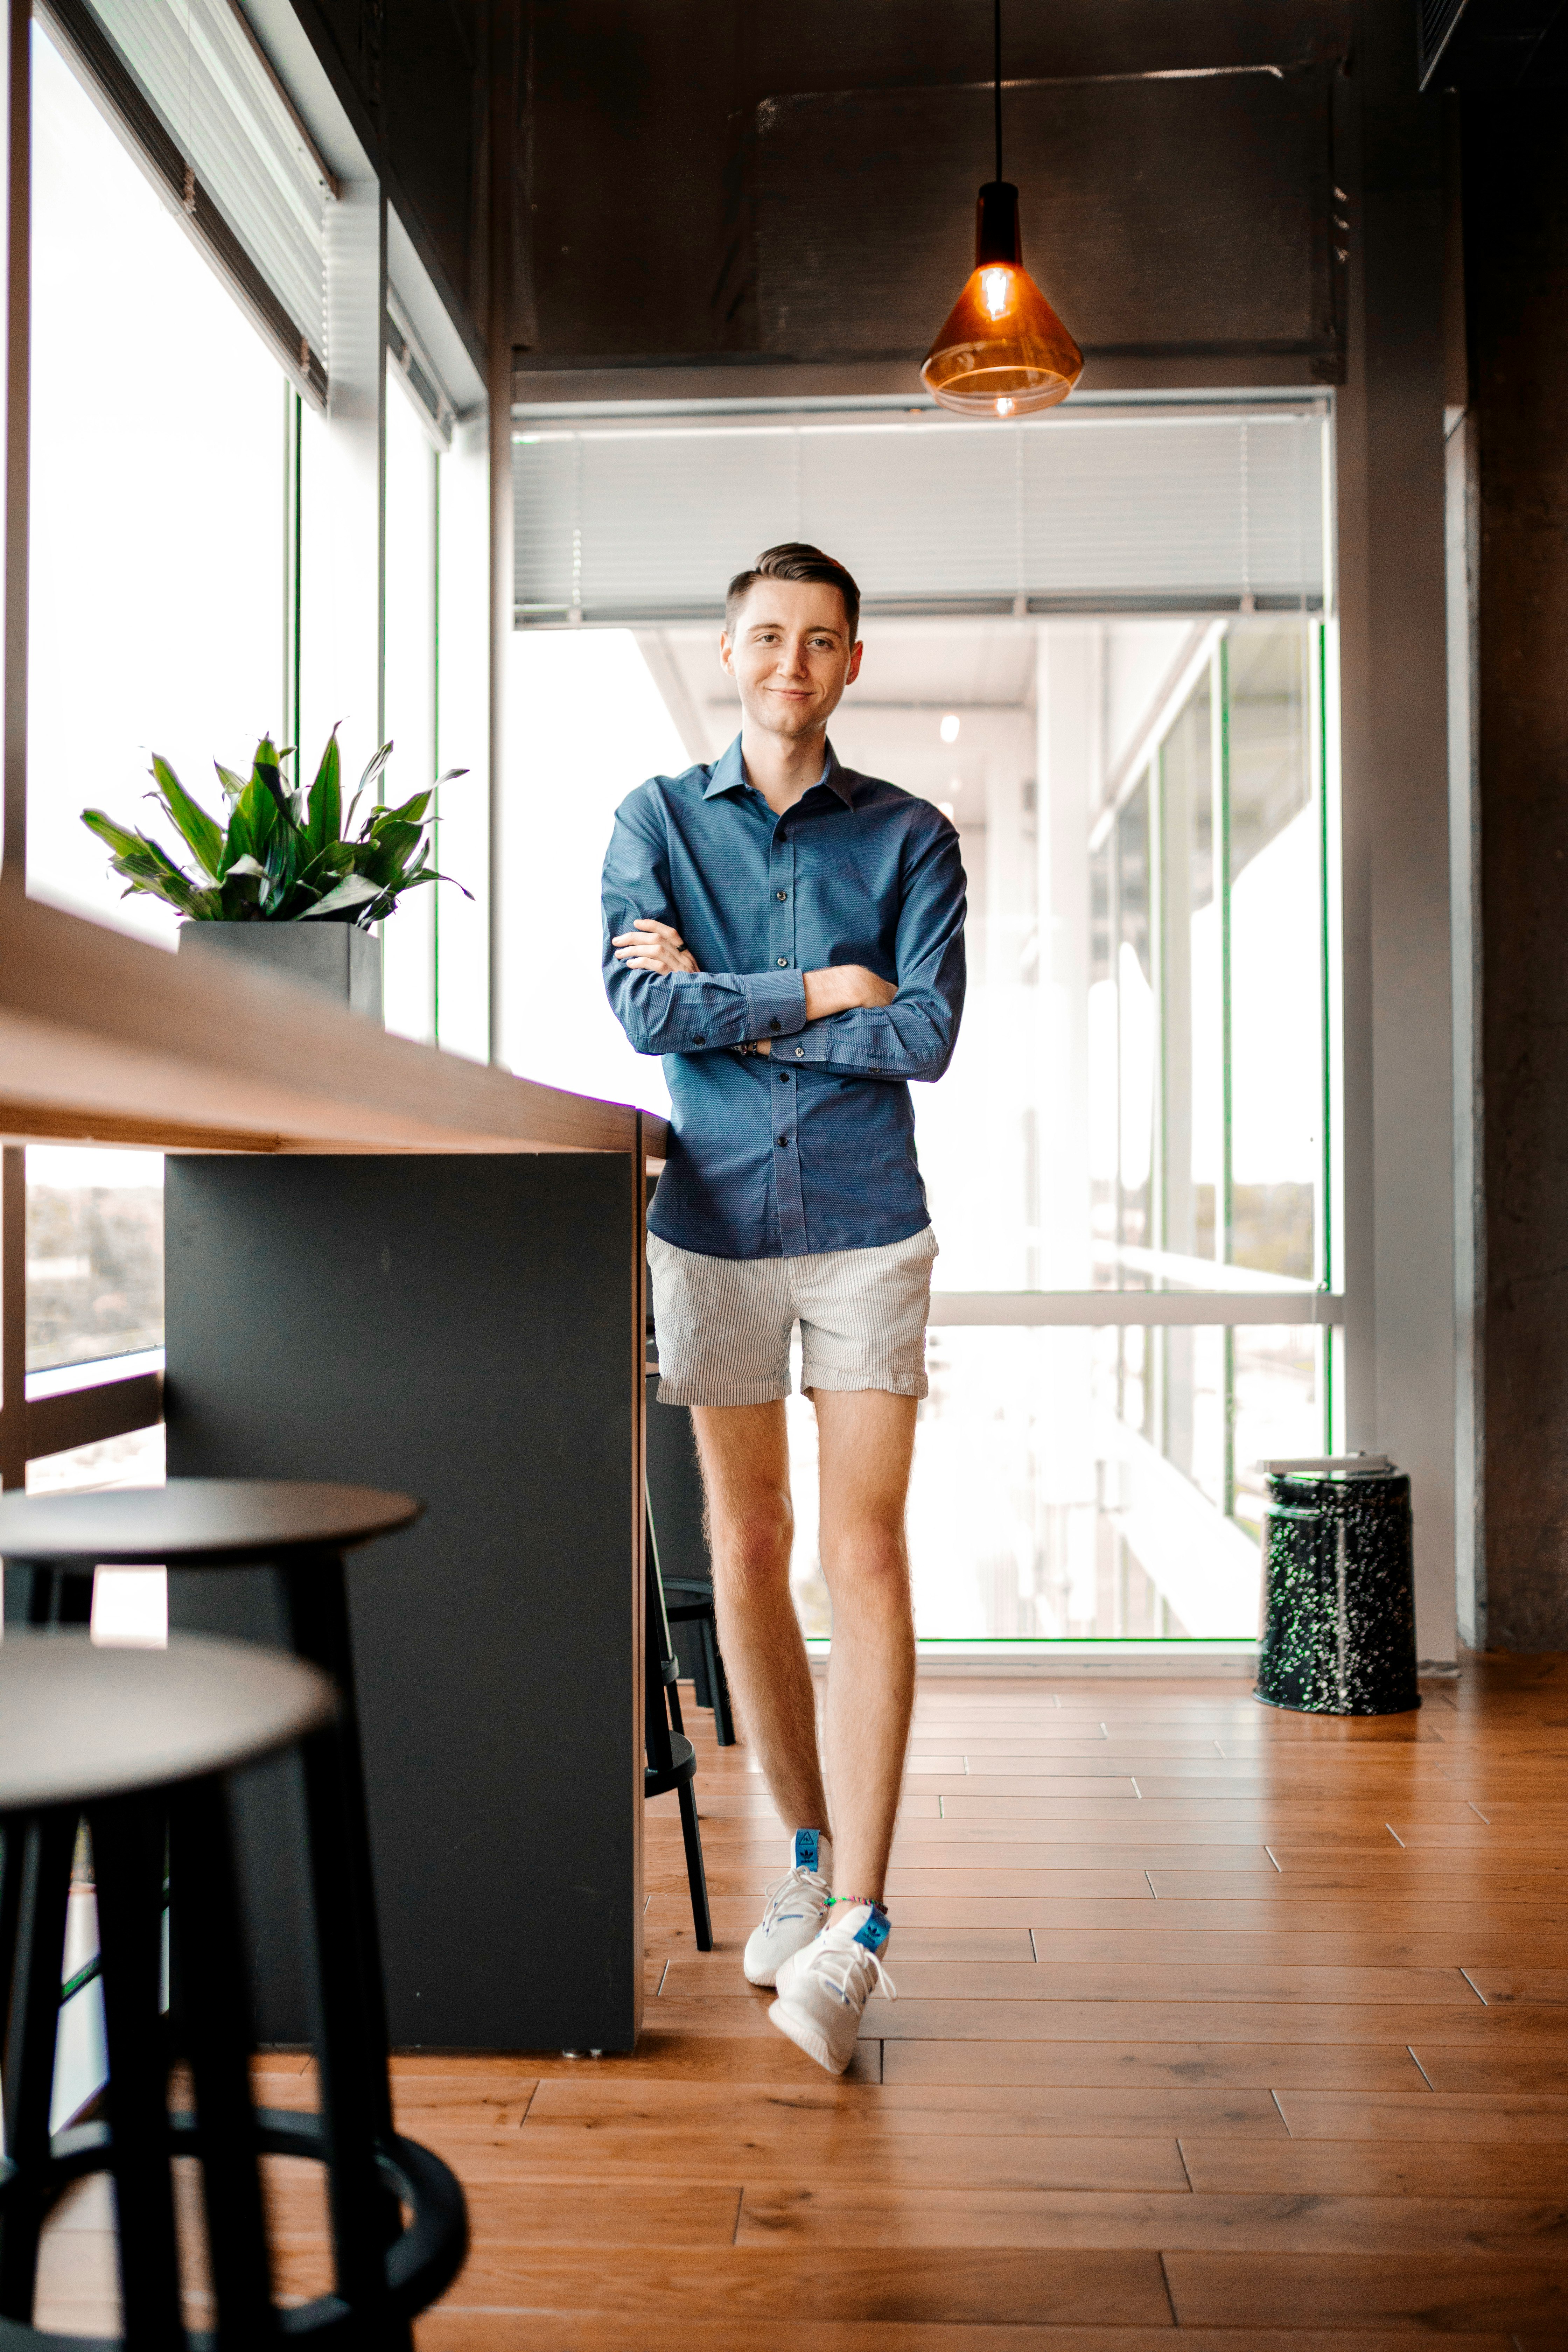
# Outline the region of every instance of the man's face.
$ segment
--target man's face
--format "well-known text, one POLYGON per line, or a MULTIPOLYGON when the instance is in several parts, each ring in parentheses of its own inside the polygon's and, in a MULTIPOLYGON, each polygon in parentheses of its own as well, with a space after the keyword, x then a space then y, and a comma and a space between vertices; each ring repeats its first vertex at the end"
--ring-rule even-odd
POLYGON ((860 666, 862 646, 850 641, 843 599, 837 589, 826 583, 762 580, 752 588, 735 617, 733 635, 721 635, 721 666, 736 679, 745 717, 755 727, 784 738, 799 738, 823 729, 860 666))

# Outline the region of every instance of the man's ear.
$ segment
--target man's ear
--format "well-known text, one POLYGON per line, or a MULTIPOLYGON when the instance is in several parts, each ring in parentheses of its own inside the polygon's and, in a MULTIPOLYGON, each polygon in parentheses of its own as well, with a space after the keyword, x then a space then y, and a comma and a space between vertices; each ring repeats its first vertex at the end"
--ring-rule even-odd
POLYGON ((733 648, 727 634, 721 631, 719 642, 719 651, 721 668, 727 673, 732 674, 732 657, 733 648))
POLYGON ((864 649, 863 642, 858 641, 853 648, 846 677, 846 685, 853 683, 858 676, 864 649))

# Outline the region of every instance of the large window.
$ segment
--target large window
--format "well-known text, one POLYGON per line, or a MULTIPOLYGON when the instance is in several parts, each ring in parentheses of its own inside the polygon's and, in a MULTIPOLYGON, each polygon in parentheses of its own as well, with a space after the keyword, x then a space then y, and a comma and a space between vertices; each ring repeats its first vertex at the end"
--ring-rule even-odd
POLYGON ((245 766, 258 736, 285 723, 285 421, 293 392, 270 352, 36 20, 34 65, 28 879, 34 894, 172 945, 177 919, 151 899, 124 898, 101 846, 79 822, 88 804, 144 824, 150 755, 156 750, 209 805, 218 795, 212 761, 245 766))
MULTIPOLYGON (((388 373, 385 446, 384 730, 395 747, 384 776, 384 797, 396 804, 434 784, 437 771, 437 596, 439 457, 412 399, 388 373)), ((412 891, 384 929, 384 987, 387 1027, 424 1042, 434 1042, 437 1027, 437 957, 440 885, 430 885, 412 891)))

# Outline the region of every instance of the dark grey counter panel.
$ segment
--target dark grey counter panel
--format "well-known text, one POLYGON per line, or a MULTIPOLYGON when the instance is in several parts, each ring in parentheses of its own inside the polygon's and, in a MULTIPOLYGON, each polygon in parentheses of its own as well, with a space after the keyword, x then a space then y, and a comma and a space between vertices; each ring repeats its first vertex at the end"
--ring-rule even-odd
MULTIPOLYGON (((639 2022, 641 1921, 641 1444, 640 1189, 632 1155, 171 1158, 166 1175, 169 1474, 342 1479, 412 1491, 429 1507, 416 1528, 351 1557, 350 1578, 393 2040, 400 2045, 484 2050, 632 2047, 639 2022)), ((303 1996, 288 1958, 295 1904, 286 1777, 274 1769, 246 1798, 246 1833, 261 1964, 264 2039, 304 2039, 303 1996)), ((174 1579, 172 1622, 276 1639, 264 1575, 174 1579)))

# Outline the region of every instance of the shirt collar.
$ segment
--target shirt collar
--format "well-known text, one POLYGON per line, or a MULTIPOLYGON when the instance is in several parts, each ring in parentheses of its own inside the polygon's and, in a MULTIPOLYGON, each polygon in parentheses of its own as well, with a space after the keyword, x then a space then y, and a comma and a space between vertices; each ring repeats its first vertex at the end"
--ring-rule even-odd
MULTIPOLYGON (((748 785, 741 747, 741 739, 738 735, 711 769, 710 782, 704 792, 705 801, 748 785)), ((836 793, 847 808, 854 805, 853 791, 848 773, 842 767, 829 740, 823 772, 811 789, 826 786, 836 793)))

